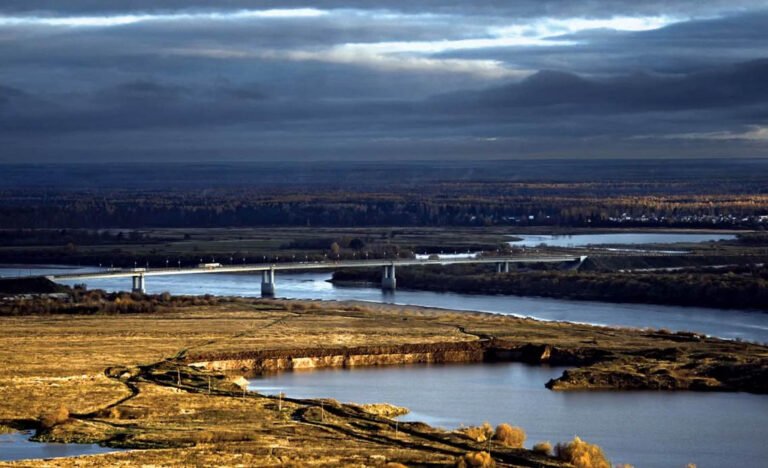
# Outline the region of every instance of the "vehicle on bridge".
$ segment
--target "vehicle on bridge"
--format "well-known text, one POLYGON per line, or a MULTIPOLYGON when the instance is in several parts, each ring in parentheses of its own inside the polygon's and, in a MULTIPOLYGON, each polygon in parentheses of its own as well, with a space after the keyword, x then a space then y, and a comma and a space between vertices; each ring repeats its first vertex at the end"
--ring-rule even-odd
POLYGON ((208 270, 222 267, 221 263, 216 262, 212 262, 210 263, 202 263, 198 264, 198 268, 208 269, 208 270))

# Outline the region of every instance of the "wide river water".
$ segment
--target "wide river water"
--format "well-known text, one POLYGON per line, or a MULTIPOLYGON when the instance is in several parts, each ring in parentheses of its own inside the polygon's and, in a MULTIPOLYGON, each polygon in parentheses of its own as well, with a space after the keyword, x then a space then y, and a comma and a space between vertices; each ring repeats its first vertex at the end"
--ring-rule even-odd
MULTIPOLYGON (((326 272, 307 273, 280 273, 276 275, 276 296, 297 299, 353 300, 490 312, 532 317, 545 320, 580 322, 601 325, 662 328, 693 331, 719 337, 768 343, 768 314, 750 311, 713 309, 708 308, 561 300, 551 298, 443 293, 400 289, 393 293, 385 293, 375 286, 341 287, 328 283, 332 273, 326 272)), ((260 275, 219 273, 210 274, 146 277, 147 293, 202 294, 260 297, 260 275)), ((113 291, 130 290, 131 278, 87 280, 88 287, 113 291)), ((0 268, 0 276, 52 274, 57 271, 89 271, 89 269, 0 268)))
MULTIPOLYGON (((291 397, 330 397, 345 401, 368 402, 385 401, 411 408, 412 413, 403 419, 418 420, 449 428, 471 424, 508 422, 523 427, 528 435, 527 447, 540 440, 563 441, 577 435, 602 446, 614 463, 631 463, 638 467, 682 467, 690 461, 701 467, 763 467, 768 456, 768 423, 768 397, 741 393, 645 392, 552 392, 545 389, 544 382, 561 374, 562 369, 514 364, 483 365, 404 366, 381 368, 280 373, 251 381, 254 389, 268 393, 286 392, 291 397)), ((491 312, 563 321, 695 331, 726 338, 768 343, 768 315, 758 312, 687 307, 573 301, 531 297, 474 295, 403 290, 385 294, 377 287, 338 287, 329 283, 330 273, 278 274, 276 296, 299 299, 354 300, 491 312)), ((147 292, 154 293, 260 296, 260 275, 203 274, 147 278, 147 292)), ((0 268, 0 276, 48 275, 56 271, 90 271, 90 268, 62 267, 41 268, 32 266, 0 268)), ((130 289, 130 279, 88 280, 88 287, 117 291, 130 289)))

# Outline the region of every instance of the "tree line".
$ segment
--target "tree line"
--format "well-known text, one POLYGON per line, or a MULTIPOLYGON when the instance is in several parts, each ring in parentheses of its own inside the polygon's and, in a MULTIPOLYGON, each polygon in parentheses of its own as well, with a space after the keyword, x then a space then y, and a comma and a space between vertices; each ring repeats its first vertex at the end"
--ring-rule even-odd
POLYGON ((77 193, 23 192, 7 192, 0 194, 0 226, 7 229, 48 228, 75 228, 86 229, 164 227, 184 228, 199 227, 322 226, 490 226, 494 225, 599 227, 632 226, 665 227, 728 227, 761 228, 768 223, 768 194, 718 195, 627 195, 601 196, 554 189, 550 194, 527 195, 511 190, 505 192, 493 185, 485 193, 473 186, 467 194, 436 184, 432 193, 421 191, 414 192, 372 193, 351 192, 307 193, 264 192, 257 189, 159 192, 103 191, 77 193))

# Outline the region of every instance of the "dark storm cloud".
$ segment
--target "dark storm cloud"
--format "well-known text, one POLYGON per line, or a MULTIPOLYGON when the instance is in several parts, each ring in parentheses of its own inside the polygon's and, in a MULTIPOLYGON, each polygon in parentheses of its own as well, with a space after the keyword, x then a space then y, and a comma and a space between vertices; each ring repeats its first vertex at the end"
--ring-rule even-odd
POLYGON ((738 1, 532 1, 424 2, 334 1, 315 3, 284 1, 206 1, 132 2, 13 0, 0 3, 0 161, 133 158, 166 159, 493 157, 601 155, 605 156, 732 155, 768 156, 768 52, 764 31, 768 30, 768 11, 762 2, 738 1), (281 9, 277 12, 242 14, 239 10, 281 9))
MULTIPOLYGON (((44 118, 32 107, 0 121, 5 132, 62 133, 101 130, 132 130, 144 128, 168 128, 175 129, 257 124, 259 132, 269 128, 298 129, 342 135, 383 138, 393 135, 416 137, 420 134, 434 136, 452 135, 458 128, 477 136, 563 135, 562 128, 567 127, 570 135, 625 133, 614 119, 623 116, 649 130, 654 126, 641 120, 651 113, 663 113, 666 122, 676 118, 682 121, 675 130, 690 131, 701 125, 701 117, 711 120, 715 116, 720 126, 739 119, 745 111, 752 115, 759 109, 768 108, 768 59, 730 66, 680 77, 633 75, 603 80, 588 79, 567 73, 542 71, 518 83, 481 91, 461 92, 436 96, 422 101, 297 99, 271 98, 254 88, 241 88, 220 84, 210 88, 192 88, 149 81, 132 81, 88 94, 70 95, 71 103, 62 103, 59 111, 50 110, 44 118), (693 129, 681 123, 695 124, 693 129), (569 123, 559 128, 560 121, 569 123)), ((20 90, 11 90, 2 95, 25 96, 20 90)), ((638 129, 630 126, 630 135, 638 129)))
POLYGON ((517 84, 476 92, 467 92, 434 98, 439 101, 471 107, 476 106, 482 109, 551 108, 560 113, 564 107, 578 113, 604 113, 619 112, 636 113, 650 111, 676 111, 712 108, 731 108, 764 104, 768 102, 768 59, 764 59, 676 77, 641 74, 622 76, 601 80, 589 79, 565 72, 542 71, 517 84))

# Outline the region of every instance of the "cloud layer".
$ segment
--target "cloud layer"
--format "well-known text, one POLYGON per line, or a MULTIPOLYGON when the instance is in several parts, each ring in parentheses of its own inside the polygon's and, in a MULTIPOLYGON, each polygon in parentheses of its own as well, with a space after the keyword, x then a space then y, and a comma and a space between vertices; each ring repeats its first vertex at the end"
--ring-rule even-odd
POLYGON ((0 162, 38 161, 191 160, 360 159, 570 157, 768 157, 768 42, 768 8, 755 1, 596 2, 592 1, 453 2, 295 1, 198 1, 132 2, 9 0, 0 6, 0 162))

